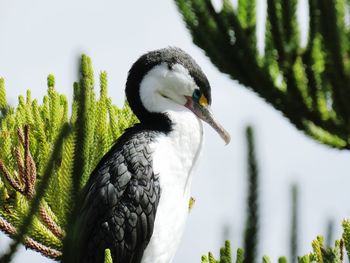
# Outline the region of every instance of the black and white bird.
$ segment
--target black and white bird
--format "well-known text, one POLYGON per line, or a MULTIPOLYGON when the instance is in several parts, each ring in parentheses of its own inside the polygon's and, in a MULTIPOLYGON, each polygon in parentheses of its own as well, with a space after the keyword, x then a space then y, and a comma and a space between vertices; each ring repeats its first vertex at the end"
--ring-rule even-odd
POLYGON ((106 155, 101 160, 91 175, 84 190, 82 207, 79 216, 77 262, 103 262, 105 249, 109 247, 114 263, 168 263, 172 261, 181 238, 189 211, 190 192, 193 169, 199 158, 203 142, 203 128, 201 120, 205 121, 216 130, 227 144, 230 140, 229 135, 214 118, 210 110, 211 98, 211 90, 207 78, 195 61, 181 49, 172 47, 149 52, 139 58, 130 69, 126 84, 126 96, 132 110, 141 122, 126 130, 106 155))

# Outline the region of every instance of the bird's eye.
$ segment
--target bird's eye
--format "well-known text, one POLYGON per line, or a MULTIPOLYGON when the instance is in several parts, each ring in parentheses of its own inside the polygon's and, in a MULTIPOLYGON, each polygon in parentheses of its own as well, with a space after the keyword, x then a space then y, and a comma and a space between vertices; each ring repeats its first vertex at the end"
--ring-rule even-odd
POLYGON ((198 102, 201 95, 201 93, 199 89, 198 89, 194 90, 194 91, 192 96, 194 100, 198 102))

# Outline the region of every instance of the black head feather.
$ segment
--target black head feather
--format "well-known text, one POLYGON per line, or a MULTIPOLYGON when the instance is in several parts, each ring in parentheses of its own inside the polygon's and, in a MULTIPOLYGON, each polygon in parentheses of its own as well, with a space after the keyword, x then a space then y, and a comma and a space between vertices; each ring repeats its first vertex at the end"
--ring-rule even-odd
POLYGON ((169 119, 164 113, 152 113, 146 110, 141 101, 139 92, 140 84, 147 73, 156 66, 162 63, 167 63, 170 70, 174 64, 179 64, 186 68, 195 82, 207 99, 209 104, 211 103, 211 98, 210 85, 205 75, 199 66, 190 55, 179 48, 174 47, 170 47, 149 52, 141 56, 132 66, 129 72, 126 84, 126 88, 125 90, 127 99, 131 108, 135 114, 143 124, 148 124, 156 129, 171 129, 171 124, 169 119))

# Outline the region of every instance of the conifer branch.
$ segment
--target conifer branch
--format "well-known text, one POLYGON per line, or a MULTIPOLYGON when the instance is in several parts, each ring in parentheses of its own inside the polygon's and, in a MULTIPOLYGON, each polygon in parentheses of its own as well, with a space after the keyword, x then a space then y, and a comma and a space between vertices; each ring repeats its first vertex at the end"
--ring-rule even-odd
POLYGON ((110 249, 106 249, 105 252, 105 256, 104 263, 113 263, 112 257, 111 254, 110 249))
POLYGON ((350 40, 348 36, 349 28, 345 21, 345 10, 349 9, 350 3, 343 1, 324 0, 320 1, 309 0, 310 26, 308 41, 306 47, 301 46, 299 34, 299 28, 296 17, 297 0, 267 0, 267 15, 265 37, 265 53, 261 55, 256 52, 257 46, 255 32, 256 23, 255 0, 238 0, 238 8, 234 10, 230 1, 223 1, 222 11, 216 12, 210 0, 175 0, 179 9, 196 45, 203 49, 213 63, 222 72, 228 74, 234 79, 257 93, 281 112, 300 130, 322 143, 341 149, 350 149, 350 105, 347 100, 350 89, 350 73, 349 66, 350 40))
POLYGON ((244 250, 240 248, 237 249, 236 258, 236 263, 243 263, 244 261, 244 250))
MULTIPOLYGON (((15 190, 26 196, 28 200, 32 199, 34 195, 36 182, 36 166, 29 149, 29 126, 25 124, 24 131, 24 135, 21 129, 17 128, 17 134, 20 142, 25 149, 24 158, 22 158, 19 147, 16 147, 15 154, 16 161, 17 163, 19 176, 23 183, 24 183, 24 187, 19 192, 15 185, 15 190)), ((63 239, 64 235, 64 231, 57 225, 47 212, 43 206, 39 206, 39 214, 44 222, 52 233, 56 235, 58 238, 63 239)), ((7 168, 0 165, 0 169, 4 173, 8 173, 7 168)), ((15 182, 16 185, 20 183, 15 182)), ((0 163, 3 163, 1 159, 0 163)), ((13 184, 13 182, 10 183, 13 184)))
POLYGON ((323 238, 319 236, 320 237, 316 237, 318 238, 312 241, 312 245, 315 255, 317 262, 322 263, 324 262, 323 257, 322 248, 323 250, 323 238))
POLYGON ((18 169, 19 178, 23 180, 21 181, 26 185, 27 185, 25 173, 24 163, 23 162, 21 154, 20 149, 21 148, 17 147, 15 149, 15 157, 18 169))
MULTIPOLYGON (((21 242, 28 247, 38 251, 45 251, 41 254, 57 259, 57 253, 61 254, 66 238, 66 233, 72 225, 71 215, 77 201, 74 197, 73 180, 77 178, 74 173, 76 162, 77 147, 78 139, 77 128, 79 124, 79 114, 83 112, 88 120, 87 129, 89 130, 84 155, 90 157, 86 159, 85 180, 98 161, 118 137, 122 134, 123 130, 138 121, 126 103, 122 109, 113 105, 107 94, 107 74, 103 71, 100 76, 100 99, 96 100, 93 90, 93 77, 90 59, 85 56, 81 84, 75 84, 74 97, 71 116, 68 116, 68 102, 65 96, 54 90, 55 82, 53 75, 49 75, 47 80, 48 88, 48 95, 43 97, 43 103, 39 104, 37 100, 31 98, 31 93, 27 90, 27 97, 20 96, 18 105, 15 111, 9 110, 1 116, 0 127, 0 144, 2 148, 0 155, 0 217, 11 225, 16 232, 12 231, 11 238, 15 239, 15 243, 21 242), (68 136, 64 138, 61 151, 54 145, 64 125, 70 125, 71 129, 68 136), (51 161, 50 156, 59 150, 50 171, 49 181, 45 190, 39 190, 45 181, 47 168, 51 161), (81 87, 87 88, 86 107, 81 111, 81 87), (45 191, 45 195, 38 205, 35 203, 37 196, 42 196, 39 191, 45 191), (23 230, 24 220, 33 221, 28 226, 30 231, 23 230), (33 205, 37 206, 37 212, 33 213, 33 205), (41 175, 37 186, 37 174, 41 175), (29 214, 33 214, 33 218, 29 220, 29 214), (51 247, 56 252, 50 251, 51 247), (27 232, 22 235, 21 231, 27 232)), ((3 78, 0 82, 0 98, 6 105, 6 97, 3 78)), ((9 235, 9 225, 3 224, 0 229, 9 235)), ((12 251, 14 251, 17 244, 12 244, 12 251)), ((82 180, 79 189, 85 184, 82 180)), ((12 257, 11 251, 6 257, 12 257)))
POLYGON ((263 255, 263 261, 262 259, 263 263, 270 263, 271 261, 269 257, 265 255, 264 257, 263 255))
MULTIPOLYGON (((61 252, 54 249, 46 246, 28 237, 25 237, 23 243, 26 248, 29 248, 36 251, 40 253, 44 256, 52 259, 57 260, 62 256, 61 252)), ((11 237, 15 236, 17 233, 17 229, 8 222, 2 218, 0 216, 0 229, 5 233, 11 237)))
POLYGON ((217 259, 216 261, 214 255, 210 252, 209 251, 208 256, 209 263, 218 263, 217 259))
POLYGON ((24 164, 25 162, 24 168, 24 172, 23 176, 24 182, 26 186, 26 193, 29 198, 32 198, 34 194, 34 189, 36 177, 36 171, 33 170, 35 166, 33 159, 31 156, 29 146, 29 126, 25 124, 24 131, 24 143, 23 148, 24 146, 24 164))
POLYGON ((69 131, 69 127, 67 123, 62 129, 56 141, 54 146, 55 146, 51 156, 47 165, 41 182, 38 188, 35 196, 31 204, 28 214, 24 218, 21 224, 18 229, 18 231, 14 237, 14 242, 10 246, 9 251, 3 255, 0 259, 0 263, 8 263, 10 262, 20 243, 23 242, 24 238, 28 231, 31 225, 34 216, 40 205, 41 200, 49 183, 49 182, 55 162, 58 160, 58 156, 61 151, 63 140, 67 135, 69 131))
MULTIPOLYGON (((4 117, 11 109, 7 103, 6 93, 5 86, 5 79, 0 77, 0 112, 2 116, 1 117, 4 117)), ((1 118, 0 119, 1 122, 1 118)))
POLYGON ((56 224, 56 223, 51 217, 43 206, 41 205, 39 208, 39 214, 41 218, 52 233, 60 239, 63 240, 65 233, 60 226, 56 224))
POLYGON ((69 216, 70 225, 68 225, 68 229, 63 248, 63 262, 70 262, 74 256, 74 250, 75 246, 74 241, 74 230, 76 226, 76 220, 81 201, 80 198, 80 194, 84 180, 89 173, 88 164, 91 142, 90 139, 93 131, 91 125, 92 119, 88 117, 91 109, 91 94, 94 82, 93 76, 93 72, 90 58, 83 54, 81 61, 81 78, 80 83, 75 85, 74 95, 75 99, 78 103, 76 125, 76 138, 75 157, 73 169, 73 194, 72 198, 74 201, 74 205, 69 216))
POLYGON ((13 188, 14 190, 23 194, 25 193, 25 191, 24 187, 21 186, 19 181, 18 181, 16 177, 12 176, 6 167, 3 161, 1 159, 0 162, 0 170, 9 183, 13 188))
POLYGON ((294 263, 297 261, 298 247, 298 208, 299 204, 298 197, 298 189, 297 185, 293 185, 291 189, 292 208, 291 215, 292 213, 291 220, 291 225, 290 246, 290 253, 291 257, 290 258, 292 263, 294 263))
POLYGON ((23 147, 25 144, 25 140, 24 135, 22 131, 22 129, 18 128, 17 129, 17 135, 20 143, 23 147))
POLYGON ((252 263, 256 262, 257 255, 258 235, 259 218, 258 214, 259 210, 258 197, 258 170, 255 153, 254 138, 253 131, 251 127, 247 127, 246 132, 246 137, 248 149, 247 148, 248 178, 248 187, 247 208, 245 228, 244 239, 245 260, 252 263))
POLYGON ((273 41, 275 49, 276 48, 278 56, 277 55, 279 64, 283 67, 286 60, 286 56, 283 43, 284 41, 282 31, 282 26, 281 22, 282 16, 281 14, 278 14, 278 9, 277 5, 280 5, 280 1, 268 0, 267 3, 267 9, 269 20, 270 25, 271 23, 271 30, 272 34, 271 34, 273 41))
POLYGON ((347 252, 348 258, 350 261, 350 220, 348 219, 344 219, 342 223, 343 229, 343 233, 342 237, 343 243, 345 247, 347 252))
POLYGON ((278 263, 287 263, 287 261, 286 257, 283 256, 278 258, 278 263))

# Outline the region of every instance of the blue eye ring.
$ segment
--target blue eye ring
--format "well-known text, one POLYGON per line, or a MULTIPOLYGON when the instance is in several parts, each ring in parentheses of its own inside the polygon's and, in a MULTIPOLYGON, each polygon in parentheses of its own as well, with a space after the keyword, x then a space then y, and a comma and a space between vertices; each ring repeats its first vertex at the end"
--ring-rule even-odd
POLYGON ((201 94, 200 90, 199 89, 195 89, 193 93, 192 97, 195 101, 199 101, 201 94))

